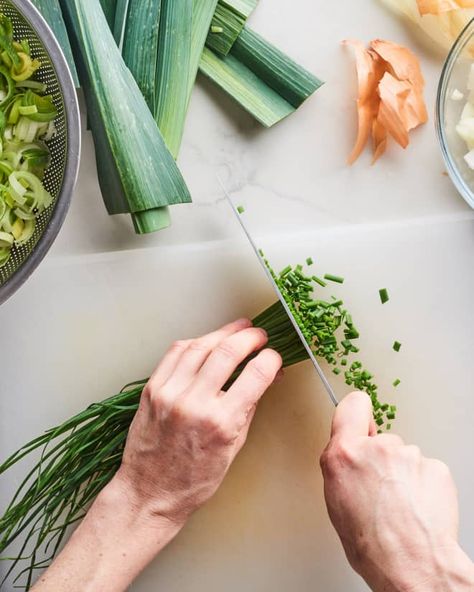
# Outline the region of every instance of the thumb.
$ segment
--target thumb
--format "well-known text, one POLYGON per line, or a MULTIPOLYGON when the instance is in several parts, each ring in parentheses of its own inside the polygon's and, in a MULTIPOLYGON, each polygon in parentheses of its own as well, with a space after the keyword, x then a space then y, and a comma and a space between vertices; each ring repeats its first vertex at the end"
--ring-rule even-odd
POLYGON ((331 437, 361 437, 373 435, 373 409, 370 397, 365 392, 354 392, 347 396, 338 406, 333 420, 331 437))

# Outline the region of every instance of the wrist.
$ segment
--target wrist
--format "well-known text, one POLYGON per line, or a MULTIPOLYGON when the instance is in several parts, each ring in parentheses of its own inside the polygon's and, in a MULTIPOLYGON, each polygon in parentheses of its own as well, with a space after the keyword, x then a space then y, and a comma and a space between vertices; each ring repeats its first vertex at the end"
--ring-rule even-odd
POLYGON ((407 562, 405 556, 395 571, 392 567, 389 579, 395 591, 399 592, 460 592, 464 590, 474 590, 474 564, 455 541, 451 541, 445 544, 422 551, 410 553, 411 561, 407 562))
POLYGON ((147 533, 152 534, 158 531, 165 537, 171 540, 181 530, 185 523, 185 519, 179 520, 175 519, 160 511, 160 501, 156 499, 152 500, 143 496, 125 480, 118 473, 99 495, 94 505, 102 508, 104 512, 118 515, 123 525, 132 536, 143 536, 147 533))

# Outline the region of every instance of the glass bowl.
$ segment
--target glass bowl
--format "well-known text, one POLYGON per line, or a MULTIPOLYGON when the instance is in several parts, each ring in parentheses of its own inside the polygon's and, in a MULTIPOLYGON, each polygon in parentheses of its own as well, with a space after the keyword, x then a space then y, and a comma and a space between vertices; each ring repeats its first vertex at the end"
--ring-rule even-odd
MULTIPOLYGON (((468 91, 468 82, 472 66, 474 62, 474 18, 465 28, 452 48, 447 59, 442 72, 438 90, 436 113, 436 125, 443 155, 449 175, 457 189, 469 205, 474 209, 474 170, 470 169, 464 158, 469 151, 465 141, 456 133, 456 127, 460 121, 462 112, 470 93, 474 96, 474 91, 468 91), (459 100, 459 93, 463 95, 463 99, 459 100)), ((470 100, 474 103, 474 98, 470 100)))

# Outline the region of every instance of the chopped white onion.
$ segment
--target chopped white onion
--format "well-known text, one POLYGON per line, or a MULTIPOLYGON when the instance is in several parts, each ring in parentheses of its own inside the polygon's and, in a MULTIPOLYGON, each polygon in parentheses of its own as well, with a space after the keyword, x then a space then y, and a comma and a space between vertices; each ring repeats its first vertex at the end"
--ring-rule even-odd
POLYGON ((474 149, 473 149, 464 156, 464 159, 468 166, 471 170, 474 170, 474 149))

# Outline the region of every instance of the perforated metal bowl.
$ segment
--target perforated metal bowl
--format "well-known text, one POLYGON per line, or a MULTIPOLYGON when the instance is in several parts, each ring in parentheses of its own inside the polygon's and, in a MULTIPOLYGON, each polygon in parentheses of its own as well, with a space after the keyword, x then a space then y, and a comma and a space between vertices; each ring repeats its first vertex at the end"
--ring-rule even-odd
POLYGON ((41 61, 42 66, 35 77, 48 86, 47 93, 52 95, 58 114, 55 124, 57 129, 57 135, 48 143, 52 157, 52 162, 45 174, 44 185, 54 198, 53 204, 38 218, 34 235, 28 243, 20 247, 15 247, 7 264, 0 269, 0 305, 12 295, 25 281, 39 264, 51 246, 63 223, 68 209, 77 177, 80 154, 80 120, 78 102, 73 80, 64 56, 54 35, 40 14, 29 0, 0 0, 0 11, 13 21, 15 40, 28 39, 33 56, 41 61))

